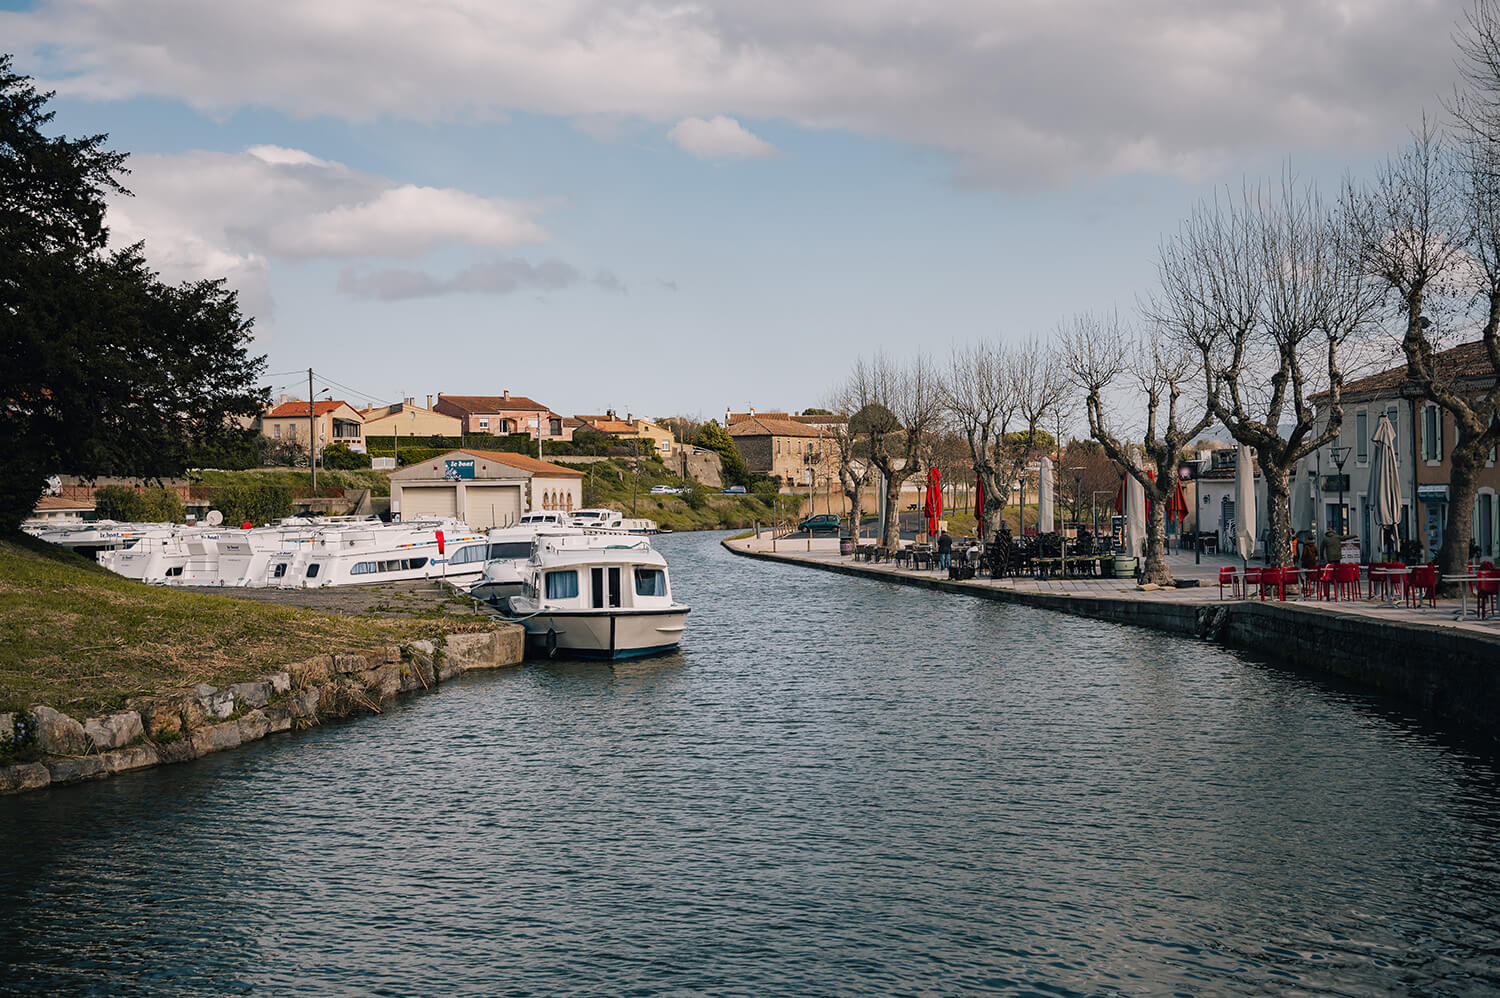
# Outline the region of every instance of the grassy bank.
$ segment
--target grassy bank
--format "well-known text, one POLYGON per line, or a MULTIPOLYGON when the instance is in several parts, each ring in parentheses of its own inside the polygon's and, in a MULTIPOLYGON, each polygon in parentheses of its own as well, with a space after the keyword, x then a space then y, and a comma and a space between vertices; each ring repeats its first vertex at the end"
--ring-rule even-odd
MULTIPOLYGON (((310 483, 309 472, 305 469, 276 468, 235 471, 205 469, 193 472, 189 476, 192 483, 212 487, 231 485, 263 483, 280 485, 295 489, 308 487, 310 483)), ((388 472, 365 469, 357 470, 336 470, 319 468, 318 483, 320 490, 325 487, 354 488, 369 488, 373 496, 389 496, 390 488, 388 472)))
MULTIPOLYGON (((584 496, 586 506, 602 506, 620 510, 627 516, 650 518, 662 526, 676 531, 745 528, 757 522, 768 523, 774 515, 773 501, 754 495, 732 496, 722 495, 716 490, 700 489, 701 501, 683 496, 649 494, 652 486, 690 487, 694 484, 671 473, 660 463, 647 459, 639 461, 639 478, 631 459, 613 459, 609 461, 573 466, 586 473, 584 496)), ((795 509, 796 498, 782 497, 786 509, 795 509)), ((567 466, 567 458, 557 458, 556 463, 567 466)))
POLYGON ((0 712, 45 704, 79 717, 120 706, 129 698, 202 682, 220 686, 255 676, 317 653, 352 650, 462 630, 473 623, 431 611, 405 617, 345 616, 148 586, 115 576, 83 558, 29 537, 0 538, 0 712))

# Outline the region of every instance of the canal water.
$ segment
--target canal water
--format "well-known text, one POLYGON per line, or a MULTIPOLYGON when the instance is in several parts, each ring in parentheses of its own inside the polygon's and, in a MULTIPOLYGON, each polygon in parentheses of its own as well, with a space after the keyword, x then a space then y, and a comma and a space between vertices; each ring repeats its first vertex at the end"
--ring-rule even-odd
POLYGON ((695 606, 681 653, 621 666, 560 661, 459 681, 371 717, 111 781, 0 800, 0 991, 37 994, 308 995, 1054 995, 1475 994, 1500 989, 1500 797, 1493 760, 1467 753, 1380 703, 1200 642, 962 597, 739 559, 718 547, 719 534, 661 537, 678 595, 695 606))

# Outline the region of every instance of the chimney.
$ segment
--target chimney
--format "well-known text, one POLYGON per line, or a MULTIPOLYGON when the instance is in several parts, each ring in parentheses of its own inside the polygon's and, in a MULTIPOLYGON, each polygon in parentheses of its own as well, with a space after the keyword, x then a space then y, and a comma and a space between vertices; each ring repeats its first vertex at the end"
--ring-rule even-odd
POLYGON ((288 397, 286 393, 282 392, 279 397, 279 403, 282 404, 286 403, 288 401, 288 397))
POLYGON ((725 415, 724 426, 727 427, 730 423, 730 416, 731 414, 730 409, 726 404, 726 411, 725 415))
POLYGON ((633 414, 627 412, 626 422, 633 423, 633 414))
POLYGON ((410 406, 414 405, 414 397, 404 397, 404 406, 410 406))
POLYGON ((427 398, 427 408, 430 409, 433 407, 433 396, 429 394, 426 398, 427 398))
POLYGON ((504 390, 503 396, 505 400, 510 400, 510 394, 509 390, 504 390))

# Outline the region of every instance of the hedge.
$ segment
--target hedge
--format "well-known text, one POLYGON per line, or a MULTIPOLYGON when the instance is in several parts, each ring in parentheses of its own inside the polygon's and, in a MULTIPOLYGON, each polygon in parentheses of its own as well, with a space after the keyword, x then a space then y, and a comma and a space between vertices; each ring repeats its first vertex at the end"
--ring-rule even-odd
POLYGON ((261 482, 252 482, 224 486, 214 489, 211 495, 212 506, 222 512, 226 524, 239 524, 247 522, 254 524, 267 524, 291 515, 293 511, 293 494, 290 486, 261 482))
POLYGON ((184 506, 175 491, 162 488, 156 488, 139 490, 124 486, 105 486, 95 490, 93 497, 97 514, 100 518, 128 522, 166 522, 179 523, 185 520, 184 506))

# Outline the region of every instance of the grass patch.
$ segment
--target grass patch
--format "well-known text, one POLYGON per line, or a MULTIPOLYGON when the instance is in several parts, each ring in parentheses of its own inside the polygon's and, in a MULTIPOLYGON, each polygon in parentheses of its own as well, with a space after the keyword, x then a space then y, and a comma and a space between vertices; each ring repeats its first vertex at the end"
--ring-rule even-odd
MULTIPOLYGON (((264 483, 304 489, 310 485, 310 475, 306 469, 277 468, 265 468, 237 471, 204 469, 190 473, 190 480, 195 484, 212 487, 252 483, 264 483)), ((319 469, 317 476, 320 490, 325 487, 352 488, 369 488, 373 497, 388 497, 391 491, 388 472, 365 469, 353 470, 319 469)))
POLYGON ((435 610, 395 619, 369 614, 351 616, 149 586, 116 576, 72 552, 22 535, 0 539, 0 713, 45 704, 79 717, 120 706, 131 697, 204 682, 220 687, 273 671, 284 664, 324 652, 351 651, 487 626, 435 610))

